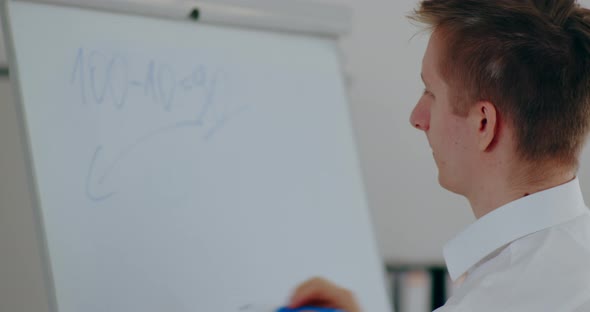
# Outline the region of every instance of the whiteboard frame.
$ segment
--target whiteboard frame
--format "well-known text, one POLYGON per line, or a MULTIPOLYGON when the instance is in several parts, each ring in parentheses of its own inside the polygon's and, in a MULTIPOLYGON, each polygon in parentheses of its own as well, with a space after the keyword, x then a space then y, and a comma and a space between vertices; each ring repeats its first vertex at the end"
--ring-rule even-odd
POLYGON ((278 1, 274 0, 177 0, 173 3, 163 3, 155 0, 12 0, 69 6, 136 15, 143 15, 162 18, 194 20, 200 22, 218 25, 233 26, 302 33, 324 36, 337 37, 349 33, 352 25, 352 12, 350 8, 343 5, 318 3, 301 0, 278 1), (199 18, 192 18, 191 14, 197 10, 199 18))
MULTIPOLYGON (((352 26, 352 10, 347 6, 335 4, 323 4, 301 0, 276 1, 272 0, 178 0, 174 3, 161 3, 156 0, 18 0, 12 0, 69 6, 119 13, 157 17, 171 19, 192 19, 199 23, 262 29, 309 34, 318 36, 339 37, 350 33, 352 26), (192 12, 198 12, 198 19, 191 18, 192 12)), ((8 52, 3 55, 3 50, 8 49, 6 40, 0 40, 0 76, 8 76, 8 52)), ((4 22, 0 31, 6 27, 4 22)))

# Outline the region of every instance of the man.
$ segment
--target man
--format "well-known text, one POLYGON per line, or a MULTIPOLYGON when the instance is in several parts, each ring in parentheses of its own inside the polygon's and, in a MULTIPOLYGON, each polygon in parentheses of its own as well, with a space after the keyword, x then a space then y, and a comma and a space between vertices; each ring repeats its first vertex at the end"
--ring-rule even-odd
MULTIPOLYGON (((579 157, 590 127, 590 10, 582 8, 572 0, 424 0, 411 18, 430 25, 432 33, 422 64, 422 76, 426 89, 413 111, 410 120, 412 125, 425 132, 437 166, 441 186, 468 199, 477 220, 445 246, 444 253, 451 278, 464 281, 446 304, 436 312, 465 311, 590 311, 590 212, 584 204, 576 175, 579 157)), ((319 277, 306 282, 295 291, 290 307, 316 304, 357 312, 362 311, 350 292, 319 277)))

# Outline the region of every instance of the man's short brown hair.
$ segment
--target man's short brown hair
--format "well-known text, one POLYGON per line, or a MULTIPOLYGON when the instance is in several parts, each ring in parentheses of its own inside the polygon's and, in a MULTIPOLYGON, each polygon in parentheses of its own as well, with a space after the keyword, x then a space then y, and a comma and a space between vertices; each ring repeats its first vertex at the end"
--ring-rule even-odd
POLYGON ((573 0, 423 0, 410 18, 425 23, 445 36, 446 51, 441 51, 443 60, 438 69, 453 91, 453 104, 457 114, 465 114, 472 104, 480 100, 490 101, 497 107, 501 117, 514 125, 517 143, 517 152, 523 159, 531 161, 557 160, 564 164, 577 166, 579 155, 590 127, 590 10, 581 7, 573 0))

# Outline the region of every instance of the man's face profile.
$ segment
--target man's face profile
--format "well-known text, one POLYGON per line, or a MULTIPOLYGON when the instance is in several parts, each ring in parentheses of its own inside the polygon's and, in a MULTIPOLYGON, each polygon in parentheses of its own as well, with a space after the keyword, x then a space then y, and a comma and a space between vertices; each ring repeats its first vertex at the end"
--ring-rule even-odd
POLYGON ((410 119, 411 124, 418 129, 425 132, 439 173, 438 177, 440 185, 450 191, 464 195, 469 192, 470 180, 470 174, 474 170, 476 146, 468 118, 455 114, 450 100, 452 91, 441 75, 439 69, 440 56, 444 48, 444 37, 440 31, 435 31, 431 36, 423 59, 421 75, 425 86, 424 92, 412 112, 410 119))

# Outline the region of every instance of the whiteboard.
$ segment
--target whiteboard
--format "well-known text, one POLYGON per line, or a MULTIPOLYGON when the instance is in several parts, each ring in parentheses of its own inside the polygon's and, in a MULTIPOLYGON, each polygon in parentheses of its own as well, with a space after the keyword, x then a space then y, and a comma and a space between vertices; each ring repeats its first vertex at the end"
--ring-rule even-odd
POLYGON ((4 5, 10 68, 15 86, 23 138, 30 161, 40 238, 45 256, 46 286, 52 294, 53 310, 61 312, 93 311, 237 311, 242 305, 254 303, 283 305, 296 284, 314 275, 322 275, 353 290, 366 311, 389 311, 382 266, 377 252, 355 148, 335 40, 328 38, 230 28, 9 0, 4 5))

